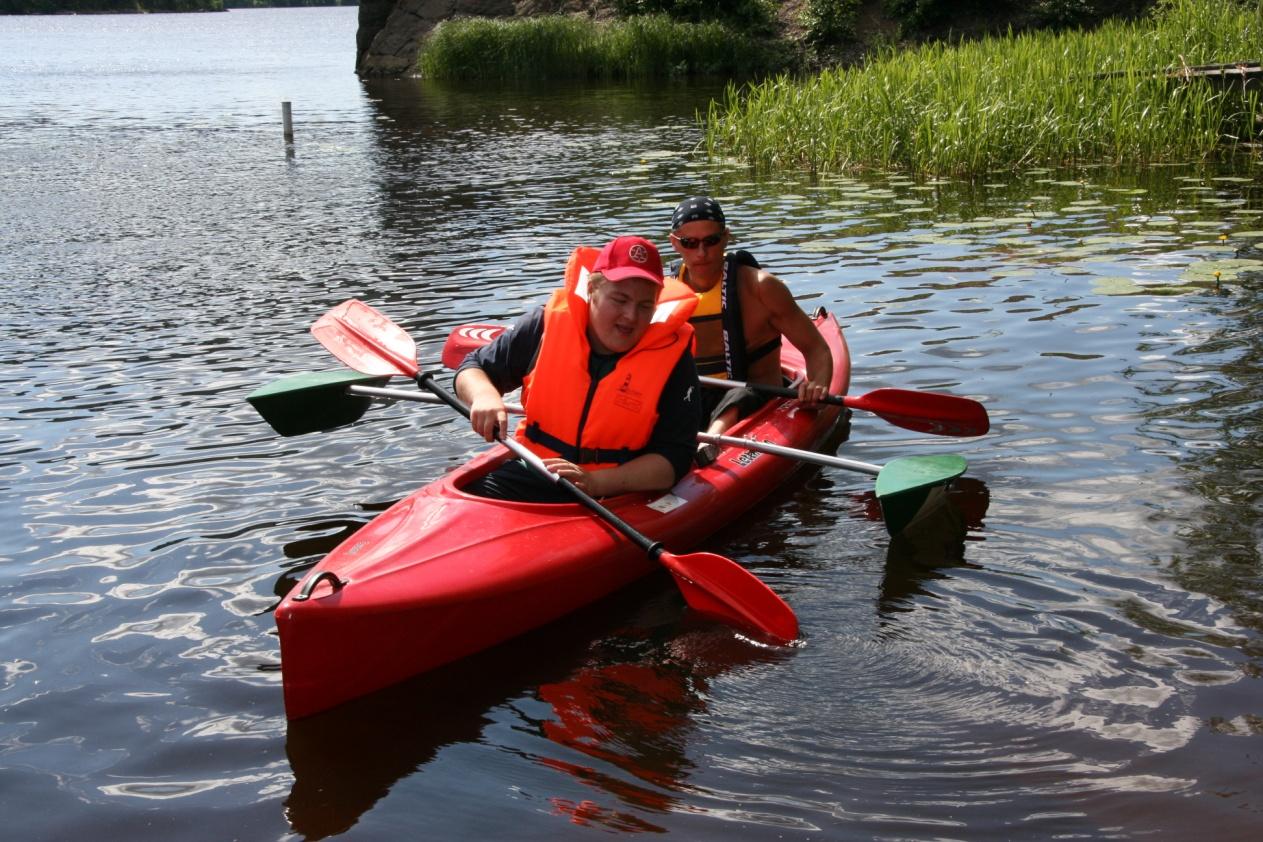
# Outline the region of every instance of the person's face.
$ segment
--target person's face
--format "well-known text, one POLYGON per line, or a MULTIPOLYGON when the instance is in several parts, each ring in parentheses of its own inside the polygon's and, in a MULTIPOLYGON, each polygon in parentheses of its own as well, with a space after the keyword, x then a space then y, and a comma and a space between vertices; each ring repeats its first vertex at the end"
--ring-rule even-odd
POLYGON ((684 224, 670 235, 670 241, 675 251, 680 255, 691 274, 712 278, 721 272, 724 256, 724 250, 729 238, 729 233, 723 225, 714 220, 696 220, 684 224))
POLYGON ((592 289, 590 296, 588 336, 598 353, 623 353, 634 347, 644 335, 650 325, 661 286, 641 278, 628 278, 618 282, 604 280, 592 289))

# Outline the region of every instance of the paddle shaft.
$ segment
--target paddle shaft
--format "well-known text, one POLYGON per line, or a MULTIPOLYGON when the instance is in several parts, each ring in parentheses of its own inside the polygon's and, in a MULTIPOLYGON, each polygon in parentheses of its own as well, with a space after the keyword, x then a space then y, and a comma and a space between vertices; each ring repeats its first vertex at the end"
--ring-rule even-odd
MULTIPOLYGON (((789 458, 823 466, 851 470, 874 476, 879 474, 883 466, 754 440, 699 432, 696 439, 700 442, 727 445, 789 458)), ((388 388, 352 385, 346 388, 347 393, 386 399, 394 399, 433 404, 446 402, 439 396, 388 388)), ((506 403, 505 409, 511 413, 522 414, 524 410, 518 405, 506 403)), ((521 448, 531 458, 538 458, 529 449, 521 448)), ((515 455, 522 455, 518 450, 514 449, 515 455)))
POLYGON ((881 472, 883 466, 803 450, 750 439, 698 432, 697 440, 706 443, 722 444, 794 459, 823 466, 835 467, 856 471, 875 476, 881 472))
MULTIPOLYGON (((643 550, 656 562, 663 551, 663 544, 644 536, 572 482, 550 471, 540 457, 511 436, 500 433, 499 442, 541 474, 564 489, 588 509, 596 514, 643 550)), ((439 398, 442 402, 459 412, 468 419, 471 415, 469 407, 439 384, 430 373, 424 372, 416 375, 416 382, 439 398)))
MULTIPOLYGON (((699 381, 701 385, 714 388, 735 389, 747 388, 760 393, 779 397, 798 398, 798 392, 797 388, 756 383, 703 376, 699 376, 699 381)), ((843 406, 847 405, 844 397, 830 394, 822 398, 820 402, 843 406)))
MULTIPOLYGON (((947 394, 888 388, 881 388, 863 395, 828 395, 821 399, 823 403, 837 405, 872 413, 893 425, 919 432, 947 436, 975 436, 987 434, 991 426, 985 407, 975 400, 947 394)), ((449 334, 442 353, 443 366, 456 369, 469 353, 493 341, 506 330, 506 325, 460 325, 449 334)), ((796 388, 702 376, 700 380, 703 386, 726 389, 747 388, 764 395, 791 398, 797 398, 796 388)))

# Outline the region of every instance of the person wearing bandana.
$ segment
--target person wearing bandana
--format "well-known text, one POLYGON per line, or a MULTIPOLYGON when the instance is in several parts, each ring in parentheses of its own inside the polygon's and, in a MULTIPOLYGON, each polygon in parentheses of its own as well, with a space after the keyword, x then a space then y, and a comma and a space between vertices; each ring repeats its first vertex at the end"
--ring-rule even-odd
MULTIPOLYGON (((670 242, 681 258, 677 278, 698 296, 698 306, 690 320, 695 330, 695 358, 700 375, 761 384, 783 386, 780 358, 782 338, 788 339, 806 357, 806 379, 798 384, 798 400, 811 405, 826 397, 834 369, 828 345, 806 313, 800 308, 784 282, 762 268, 754 257, 741 249, 730 253, 724 250, 731 237, 721 205, 712 198, 697 195, 680 202, 672 215, 670 242)), ((703 389, 703 415, 709 419, 707 433, 720 434, 764 404, 768 398, 749 389, 703 389)), ((697 461, 703 465, 714 459, 716 447, 706 444, 698 449, 697 461)))

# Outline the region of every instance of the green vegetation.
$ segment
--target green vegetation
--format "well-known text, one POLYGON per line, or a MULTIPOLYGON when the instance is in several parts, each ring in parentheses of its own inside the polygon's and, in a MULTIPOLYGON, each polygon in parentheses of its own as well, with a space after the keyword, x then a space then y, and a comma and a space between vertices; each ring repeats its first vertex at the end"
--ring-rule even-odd
POLYGON ((861 69, 835 69, 802 81, 783 76, 741 88, 731 84, 722 103, 712 103, 705 125, 707 150, 714 156, 735 156, 760 168, 804 168, 816 171, 841 171, 866 167, 946 174, 979 174, 990 170, 1044 164, 1095 162, 1135 163, 1207 157, 1257 140, 1261 115, 1258 89, 1244 94, 1178 75, 1182 67, 1256 59, 1263 40, 1263 2, 1234 0, 1165 0, 1148 19, 1130 23, 1112 20, 1093 32, 1031 32, 954 46, 932 44, 905 51, 886 50, 861 69))
POLYGON ((614 0, 614 6, 620 17, 627 18, 642 16, 665 15, 677 21, 698 23, 703 22, 720 22, 744 32, 757 33, 769 33, 774 25, 776 7, 781 4, 773 0, 614 0))
POLYGON ((801 22, 807 31, 807 39, 815 45, 834 44, 854 39, 856 19, 862 0, 807 0, 801 22))
POLYGON ((504 19, 465 18, 442 22, 423 45, 417 64, 422 75, 434 79, 489 79, 512 80, 570 79, 638 79, 697 74, 714 74, 744 78, 787 68, 790 54, 716 22, 696 23, 679 22, 665 15, 652 15, 596 24, 583 17, 555 16, 508 20, 504 19))
MULTIPOLYGON (((905 30, 912 31, 949 24, 961 14, 984 13, 1010 19, 1016 16, 1035 26, 1061 26, 1090 23, 1100 18, 1101 0, 971 0, 884 0, 883 5, 887 13, 897 20, 905 30)), ((1134 7, 1148 4, 1142 3, 1122 3, 1114 0, 1103 5, 1110 7, 1134 7)))

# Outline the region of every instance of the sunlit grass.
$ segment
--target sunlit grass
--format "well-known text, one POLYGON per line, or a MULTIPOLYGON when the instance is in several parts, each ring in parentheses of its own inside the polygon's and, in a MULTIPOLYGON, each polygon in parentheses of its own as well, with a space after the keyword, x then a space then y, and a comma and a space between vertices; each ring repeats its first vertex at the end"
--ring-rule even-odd
POLYGON ((664 16, 645 16, 599 24, 582 17, 549 16, 519 19, 466 18, 447 21, 439 25, 423 45, 418 61, 419 72, 429 78, 449 80, 478 79, 521 80, 562 79, 639 79, 701 74, 746 77, 784 69, 789 55, 717 23, 692 24, 676 22, 664 16))
POLYGON ((1198 80, 1173 79, 1153 71, 1260 58, 1263 47, 1263 3, 1222 0, 1170 0, 1145 22, 1111 23, 1089 33, 1027 33, 955 46, 931 45, 908 51, 888 51, 861 69, 827 71, 804 81, 783 76, 740 88, 731 84, 722 102, 712 104, 705 122, 706 147, 713 156, 737 157, 762 169, 802 168, 819 171, 877 168, 948 174, 974 174, 1033 165, 1096 162, 1136 163, 1204 158, 1258 139, 1259 92, 1224 91, 1198 80))

